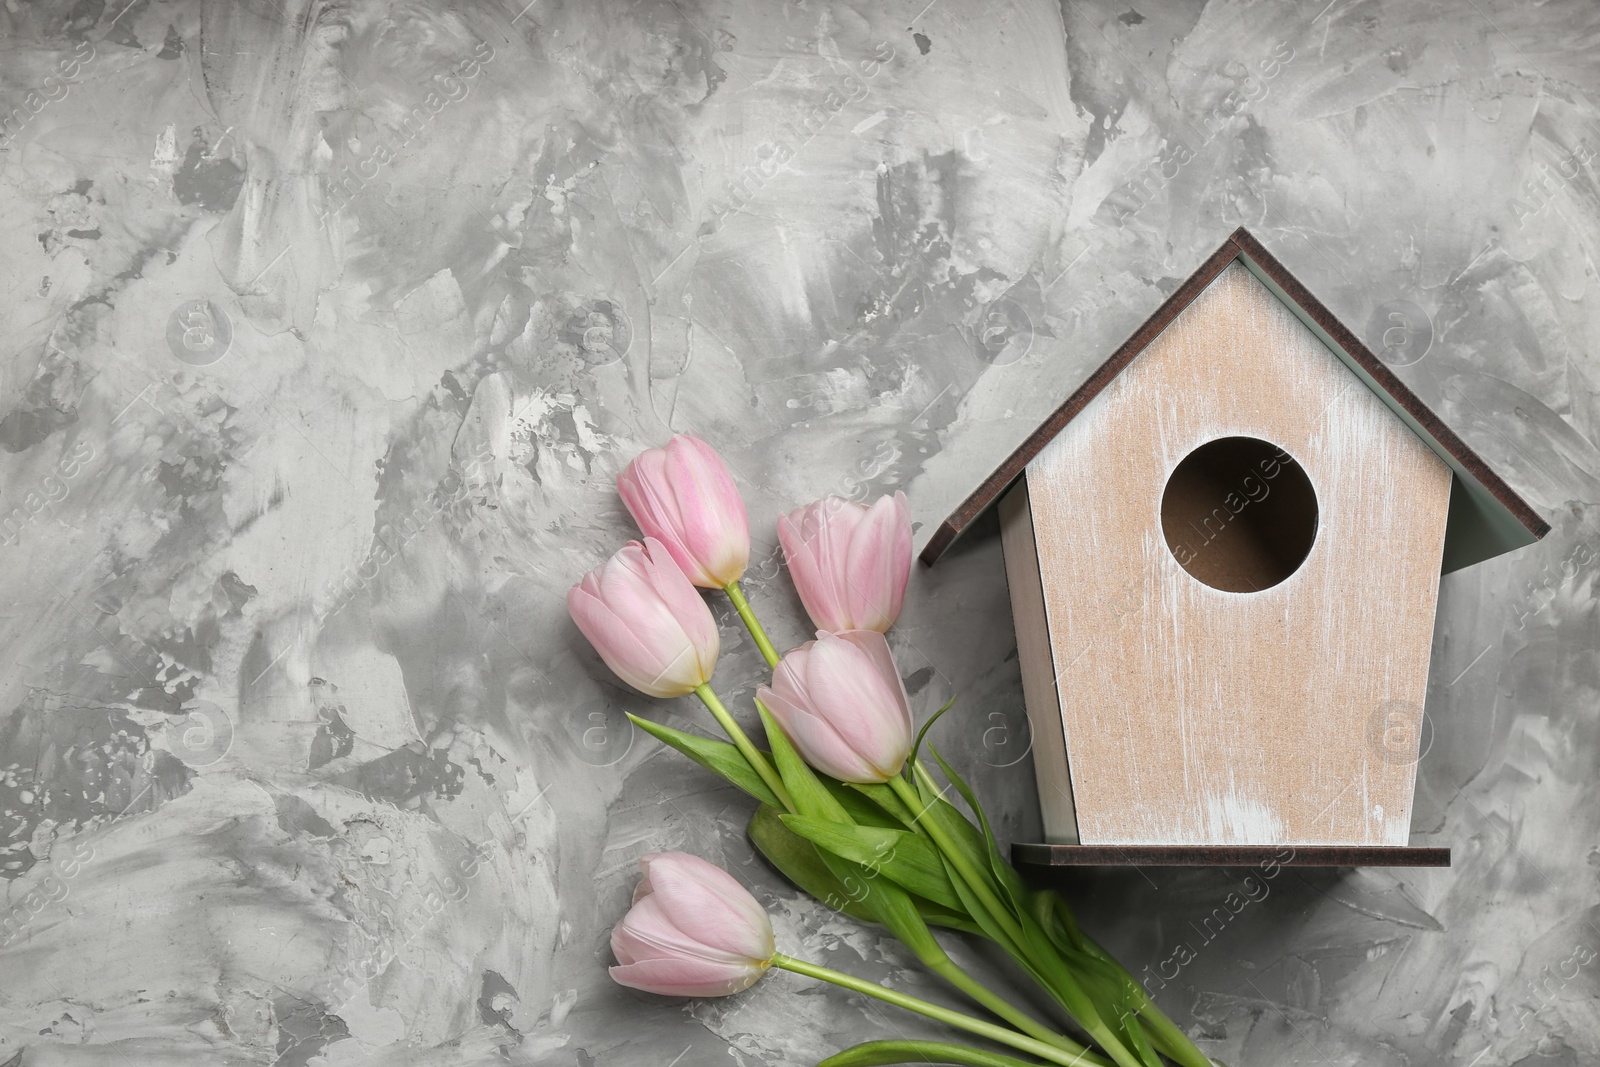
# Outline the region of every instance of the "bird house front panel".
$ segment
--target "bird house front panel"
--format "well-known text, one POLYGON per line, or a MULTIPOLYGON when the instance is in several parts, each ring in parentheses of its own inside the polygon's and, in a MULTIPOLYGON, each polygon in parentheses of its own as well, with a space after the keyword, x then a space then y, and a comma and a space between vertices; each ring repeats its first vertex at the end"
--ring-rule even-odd
POLYGON ((1451 478, 1450 469, 1243 266, 1234 262, 1028 465, 1025 482, 1049 635, 1049 662, 1024 663, 1024 672, 1047 670, 1057 683, 1059 703, 1042 701, 1034 736, 1064 740, 1071 790, 1040 789, 1047 808, 1069 792, 1074 810, 1045 814, 1054 837, 1092 844, 1406 844, 1451 478))

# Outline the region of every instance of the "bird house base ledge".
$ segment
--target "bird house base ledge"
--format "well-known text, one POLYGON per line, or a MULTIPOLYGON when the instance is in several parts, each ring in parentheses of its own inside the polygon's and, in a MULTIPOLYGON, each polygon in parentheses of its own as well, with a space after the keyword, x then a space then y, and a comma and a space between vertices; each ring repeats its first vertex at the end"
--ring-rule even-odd
POLYGON ((1022 871, 1076 867, 1150 866, 1157 867, 1252 867, 1267 864, 1308 867, 1450 867, 1452 850, 1448 847, 1309 845, 1078 845, 1035 843, 1017 843, 1012 846, 1012 860, 1022 871))

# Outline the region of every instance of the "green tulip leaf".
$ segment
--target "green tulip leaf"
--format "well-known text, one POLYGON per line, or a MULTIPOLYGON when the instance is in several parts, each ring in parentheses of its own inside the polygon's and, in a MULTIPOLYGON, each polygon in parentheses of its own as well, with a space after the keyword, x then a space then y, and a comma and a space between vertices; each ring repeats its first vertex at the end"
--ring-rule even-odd
POLYGON ((891 825, 897 825, 909 829, 917 829, 917 814, 911 811, 887 783, 876 784, 850 784, 847 788, 871 801, 875 806, 895 820, 891 825))
POLYGON ((1138 1015, 1131 1010, 1125 1009, 1114 1017, 1112 1023, 1116 1031, 1146 1067, 1163 1067, 1161 1059, 1151 1042, 1138 1015))
POLYGON ((916 898, 915 902, 922 917, 928 925, 957 931, 980 937, 986 936, 984 930, 963 910, 952 910, 933 903, 922 898, 916 898))
POLYGON ((747 793, 761 803, 775 806, 779 803, 772 792, 742 754, 733 744, 677 730, 630 714, 627 716, 635 725, 747 793))
POLYGON ((974 895, 948 859, 941 855, 953 884, 965 903, 967 911, 982 928, 984 934, 1004 950, 1084 1028, 1091 1038, 1109 1051, 1113 1044, 1121 1045, 1115 1032, 1105 1022, 1095 1003, 1058 955, 1051 951, 1039 952, 1040 945, 1048 945, 1048 938, 1029 915, 1022 925, 1024 938, 1037 939, 1037 944, 1026 946, 1018 944, 974 895))
POLYGON ((1053 891, 1035 891, 1028 902, 1032 917, 1044 931, 1065 962, 1078 976, 1090 998, 1101 1007, 1101 1017, 1113 1020, 1117 1032, 1145 1063, 1159 1063, 1158 1052, 1182 1062, 1187 1050, 1181 1052, 1161 1039, 1159 1031, 1152 1036, 1142 1016, 1153 1007, 1148 996, 1129 973, 1097 944, 1080 930, 1065 902, 1053 891))
POLYGON ((925 838, 905 830, 835 823, 799 816, 783 816, 782 820, 788 828, 820 848, 882 874, 911 892, 950 909, 960 911, 963 905, 950 883, 935 847, 925 838))
POLYGON ((772 752, 773 763, 796 807, 796 813, 837 822, 850 822, 849 814, 797 752, 781 726, 760 701, 756 702, 772 752))
MULTIPOLYGON (((815 852, 844 891, 844 899, 853 901, 876 921, 882 924, 925 963, 943 962, 948 958, 933 937, 918 905, 909 892, 887 877, 861 864, 819 848, 815 852)), ((819 825, 833 824, 848 828, 853 826, 844 812, 802 763, 805 773, 795 777, 801 788, 797 791, 784 770, 788 757, 783 751, 786 742, 774 740, 775 761, 798 808, 816 802, 816 794, 808 792, 813 784, 833 807, 830 814, 819 817, 806 811, 811 821, 819 825)), ((781 733, 769 718, 769 728, 781 733)))
POLYGON ((1034 891, 1030 905, 1035 917, 1045 929, 1056 946, 1065 953, 1081 953, 1091 956, 1109 957, 1083 934, 1065 901, 1053 890, 1034 891))
POLYGON ((1015 913, 1020 917, 1026 902, 1028 891, 1020 876, 1001 854, 994 834, 981 805, 973 791, 963 777, 950 766, 931 743, 929 749, 948 779, 953 783, 978 819, 985 846, 986 862, 996 881, 1003 889, 1015 913))
POLYGON ((1042 975, 1008 933, 971 889, 948 858, 941 854, 940 858, 946 868, 949 880, 962 902, 962 910, 980 930, 983 936, 994 942, 1011 956, 1039 982, 1049 988, 1042 975))
POLYGON ((940 1042, 900 1040, 882 1040, 862 1043, 820 1062, 816 1067, 878 1067, 897 1064, 949 1064, 961 1067, 1036 1067, 1034 1062, 983 1050, 940 1042))
MULTIPOLYGON (((753 816, 747 830, 749 837, 766 859, 798 889, 828 906, 861 922, 875 923, 879 921, 875 913, 860 903, 866 895, 862 880, 856 879, 853 891, 830 870, 813 844, 796 834, 782 823, 778 809, 764 804, 753 816)), ((921 898, 915 898, 913 902, 924 921, 929 925, 982 936, 983 932, 963 911, 951 909, 921 898)))
POLYGON ((891 879, 864 866, 841 858, 819 848, 818 853, 833 872, 847 885, 860 891, 863 905, 925 964, 931 966, 942 963, 948 958, 933 936, 911 895, 891 879))
POLYGON ((892 800, 897 800, 886 786, 861 786, 841 782, 825 776, 817 775, 833 796, 846 811, 852 821, 859 825, 896 829, 902 828, 905 824, 898 811, 885 807, 881 794, 868 791, 874 789, 880 790, 892 800))
POLYGON ((877 917, 872 910, 862 905, 860 892, 853 893, 828 867, 816 847, 783 824, 780 811, 774 806, 764 804, 757 810, 748 827, 747 834, 765 858, 796 887, 826 905, 862 922, 877 922, 877 917))
POLYGON ((908 762, 915 763, 922 744, 927 734, 938 720, 953 707, 957 697, 953 694, 950 699, 930 717, 917 734, 908 757, 908 762))
POLYGON ((983 879, 989 889, 998 897, 1002 894, 992 872, 988 846, 982 835, 963 814, 940 795, 927 771, 918 763, 913 766, 916 788, 923 804, 917 820, 934 825, 960 854, 960 858, 983 879))
POLYGON ((1150 1032, 1143 1016, 1154 1007, 1148 995, 1130 974, 1087 936, 1079 933, 1076 942, 1065 932, 1066 924, 1077 927, 1064 903, 1053 891, 1036 892, 1030 906, 1033 918, 1044 930, 1068 966, 1078 977, 1088 995, 1100 1008, 1101 1017, 1109 1020, 1127 1045, 1146 1063, 1160 1063, 1157 1053, 1164 1053, 1181 1061, 1181 1056, 1150 1032))

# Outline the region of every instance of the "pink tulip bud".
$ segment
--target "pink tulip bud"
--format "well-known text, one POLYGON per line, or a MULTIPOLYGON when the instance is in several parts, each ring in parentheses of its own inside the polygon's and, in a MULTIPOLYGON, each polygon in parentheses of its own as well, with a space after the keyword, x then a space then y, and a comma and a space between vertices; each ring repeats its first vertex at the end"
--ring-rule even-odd
POLYGON ((856 630, 833 634, 819 632, 816 640, 787 653, 774 672, 772 688, 758 688, 757 697, 779 721, 795 747, 811 766, 841 781, 862 784, 884 782, 900 772, 911 748, 913 721, 908 698, 885 637, 876 631, 856 630))
POLYGON ((618 478, 618 489, 624 503, 643 533, 662 542, 685 575, 698 587, 721 589, 738 580, 748 567, 750 539, 745 507, 726 465, 711 447, 693 436, 676 435, 665 447, 646 450, 633 460, 618 478))
POLYGON ((640 861, 645 876, 634 893, 633 906, 613 930, 610 944, 619 964, 609 969, 613 979, 624 986, 669 996, 708 997, 731 995, 749 988, 764 974, 776 952, 772 924, 758 901, 731 875, 703 859, 683 853, 650 854, 640 861))
POLYGON ((652 537, 643 544, 631 541, 568 591, 567 603, 572 618, 609 667, 630 686, 656 698, 683 696, 710 680, 720 646, 716 622, 703 598, 672 560, 666 547, 652 537))
POLYGON ((837 632, 857 629, 887 631, 901 612, 912 560, 912 540, 909 510, 904 493, 878 499, 869 507, 837 497, 827 497, 779 518, 778 532, 792 580, 811 619, 822 630, 837 632))

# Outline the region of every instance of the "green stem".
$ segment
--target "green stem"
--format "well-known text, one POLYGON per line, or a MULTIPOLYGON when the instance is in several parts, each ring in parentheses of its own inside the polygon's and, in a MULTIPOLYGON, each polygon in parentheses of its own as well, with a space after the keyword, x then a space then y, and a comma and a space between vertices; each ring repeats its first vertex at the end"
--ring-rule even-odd
POLYGON ((693 690, 716 719, 730 739, 787 811, 793 812, 795 808, 791 797, 785 787, 781 778, 763 753, 757 749, 708 685, 703 683, 693 690))
MULTIPOLYGON (((1211 1067, 1211 1061, 1176 1024, 1159 1007, 1142 984, 1119 963, 1087 935, 1080 935, 1088 949, 1107 969, 1111 970, 1131 1001, 1136 1012, 1151 1031, 1150 1038, 1159 1051, 1185 1067, 1211 1067)), ((1054 903, 1058 913, 1066 908, 1065 902, 1058 899, 1054 903)))
POLYGON ((1021 1031, 1039 1040, 1081 1057, 1081 1062, 1099 1067, 1110 1067, 1109 1062, 1090 1052, 1070 1038, 1052 1031, 988 989, 946 957, 942 962, 927 964, 932 970, 969 997, 1021 1031))
MULTIPOLYGON (((1067 969, 1066 965, 1043 938, 1031 938, 1006 906, 994 894, 985 878, 973 868, 964 850, 951 840, 936 818, 923 818, 919 822, 959 876, 1021 954, 1026 955, 1036 973, 1046 980, 1041 983, 1085 1030, 1122 1067, 1140 1067, 1138 1058, 1125 1047, 1106 1023, 1067 969)), ((889 784, 903 802, 917 812, 926 807, 913 785, 902 776, 889 778, 889 784)), ((912 770, 927 779, 927 773, 918 763, 912 763, 912 770)))
MULTIPOLYGON (((1015 921, 1010 912, 993 894, 986 879, 981 877, 972 867, 964 851, 953 843, 935 818, 920 819, 918 825, 924 828, 943 854, 951 863, 980 902, 1016 945, 1023 948, 1025 940, 1023 929, 1015 921)), ((897 775, 887 780, 890 786, 905 804, 915 812, 924 810, 926 806, 913 786, 903 776, 897 775)))
POLYGON ((762 654, 769 668, 776 668, 780 661, 780 657, 769 639, 750 606, 737 579, 725 587, 725 591, 762 654))
POLYGON ((1139 1009, 1139 1016, 1150 1029, 1152 1043, 1169 1058, 1187 1067, 1211 1067, 1212 1062, 1193 1042, 1147 995, 1142 994, 1143 1003, 1139 1009))
POLYGON ((1072 1067, 1093 1062, 1086 1051, 1073 1053, 1002 1027, 869 982, 847 974, 778 953, 771 960, 772 965, 804 976, 834 984, 944 1023, 948 1025, 1031 1054, 1052 1063, 1072 1067))

